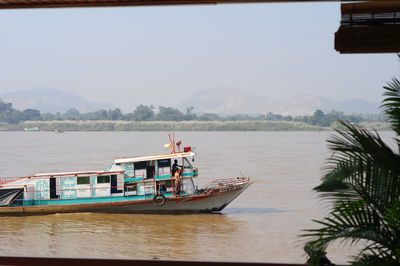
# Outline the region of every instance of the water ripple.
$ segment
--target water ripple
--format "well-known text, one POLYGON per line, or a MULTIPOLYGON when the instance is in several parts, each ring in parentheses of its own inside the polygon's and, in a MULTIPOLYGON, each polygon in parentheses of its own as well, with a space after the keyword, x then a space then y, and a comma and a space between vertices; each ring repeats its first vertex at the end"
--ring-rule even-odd
POLYGON ((223 214, 264 214, 275 213, 279 213, 290 212, 287 210, 281 210, 273 208, 227 208, 222 211, 223 214))

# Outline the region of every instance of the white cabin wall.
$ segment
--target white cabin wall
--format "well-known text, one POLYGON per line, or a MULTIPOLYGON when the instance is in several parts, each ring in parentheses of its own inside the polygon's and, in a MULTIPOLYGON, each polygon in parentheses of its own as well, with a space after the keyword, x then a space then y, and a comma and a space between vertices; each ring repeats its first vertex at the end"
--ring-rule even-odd
POLYGON ((35 198, 35 186, 31 184, 29 185, 27 185, 24 190, 24 200, 34 200, 35 198))
MULTIPOLYGON (((95 197, 105 197, 110 196, 111 188, 111 184, 110 182, 106 183, 98 183, 97 180, 97 176, 92 176, 91 178, 93 191, 92 196, 95 197)), ((111 177, 110 178, 111 180, 111 177)))
POLYGON ((49 179, 47 178, 41 178, 36 180, 35 181, 35 199, 37 200, 46 199, 50 199, 50 194, 49 179))
POLYGON ((105 172, 118 172, 126 170, 124 169, 124 165, 118 164, 113 163, 110 167, 109 169, 105 170, 105 172))
POLYGON ((100 184, 96 184, 96 185, 93 190, 94 192, 93 198, 94 197, 105 197, 110 196, 110 183, 104 183, 100 184))
POLYGON ((135 176, 136 178, 141 177, 147 178, 147 174, 146 169, 137 169, 139 170, 135 170, 135 176))
POLYGON ((77 197, 80 198, 86 198, 91 197, 91 188, 90 184, 86 184, 82 185, 77 185, 77 197))
POLYGON ((135 173, 134 168, 134 163, 125 163, 122 165, 122 169, 123 168, 125 172, 125 176, 130 177, 134 177, 135 173))
POLYGON ((157 170, 159 170, 158 173, 159 175, 163 175, 170 174, 170 167, 161 167, 157 170))
POLYGON ((152 180, 151 182, 139 183, 137 185, 137 195, 143 195, 154 194, 155 192, 154 187, 154 183, 152 180))
POLYGON ((76 187, 77 189, 77 178, 74 176, 70 177, 62 177, 61 180, 61 187, 62 191, 61 196, 62 199, 69 199, 76 198, 77 196, 76 187))

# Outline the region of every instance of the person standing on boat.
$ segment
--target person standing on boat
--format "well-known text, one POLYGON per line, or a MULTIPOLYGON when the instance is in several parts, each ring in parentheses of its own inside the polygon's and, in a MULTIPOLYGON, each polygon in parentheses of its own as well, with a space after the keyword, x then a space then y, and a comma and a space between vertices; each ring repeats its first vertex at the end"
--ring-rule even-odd
POLYGON ((172 176, 175 176, 175 171, 176 173, 177 169, 180 169, 178 168, 183 166, 178 165, 178 162, 175 158, 174 163, 172 166, 172 176))
POLYGON ((174 177, 175 179, 175 185, 174 189, 175 193, 176 196, 180 196, 181 190, 181 174, 182 170, 179 168, 177 169, 176 169, 174 177))

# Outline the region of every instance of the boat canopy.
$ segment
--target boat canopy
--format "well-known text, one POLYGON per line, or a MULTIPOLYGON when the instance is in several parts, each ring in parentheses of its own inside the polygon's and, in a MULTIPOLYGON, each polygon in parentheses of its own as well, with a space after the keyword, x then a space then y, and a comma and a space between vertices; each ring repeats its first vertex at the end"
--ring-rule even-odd
MULTIPOLYGON (((96 175, 109 174, 114 172, 105 172, 104 170, 100 170, 98 171, 88 171, 72 172, 68 172, 50 173, 41 173, 33 175, 32 177, 47 177, 64 176, 68 176, 91 175, 96 175)), ((119 171, 115 172, 117 173, 121 172, 119 171)))
POLYGON ((0 207, 3 207, 8 206, 19 196, 23 193, 23 188, 11 188, 9 189, 1 189, 0 192, 0 207))
POLYGON ((113 162, 116 164, 128 163, 146 161, 150 161, 166 159, 178 158, 193 157, 195 156, 195 153, 191 151, 189 152, 181 152, 169 154, 159 155, 149 156, 139 157, 125 158, 117 159, 113 162))

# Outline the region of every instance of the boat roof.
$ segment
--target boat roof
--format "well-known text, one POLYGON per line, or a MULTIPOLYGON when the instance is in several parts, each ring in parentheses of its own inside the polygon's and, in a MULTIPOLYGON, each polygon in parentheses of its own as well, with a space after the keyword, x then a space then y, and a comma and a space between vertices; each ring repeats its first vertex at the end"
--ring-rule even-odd
POLYGON ((137 162, 146 161, 150 161, 166 159, 178 158, 191 157, 195 156, 195 153, 191 151, 189 152, 181 152, 168 154, 160 155, 146 156, 140 157, 124 158, 116 159, 115 158, 114 163, 118 164, 123 163, 137 162))
MULTIPOLYGON (((25 185, 34 184, 35 180, 43 178, 56 177, 80 176, 95 175, 102 175, 121 174, 124 172, 122 171, 105 171, 101 170, 99 171, 90 171, 70 172, 48 173, 41 173, 30 176, 20 177, 12 177, 9 179, 13 179, 6 182, 7 183, 0 184, 0 189, 3 188, 17 188, 22 187, 25 185)), ((8 179, 7 177, 4 179, 8 179)), ((0 180, 2 179, 1 177, 0 180)))
POLYGON ((110 174, 114 174, 121 173, 121 171, 105 172, 107 171, 101 170, 99 171, 88 171, 72 172, 68 172, 50 173, 42 173, 36 174, 30 177, 36 177, 53 176, 60 176, 85 175, 99 175, 110 174))

